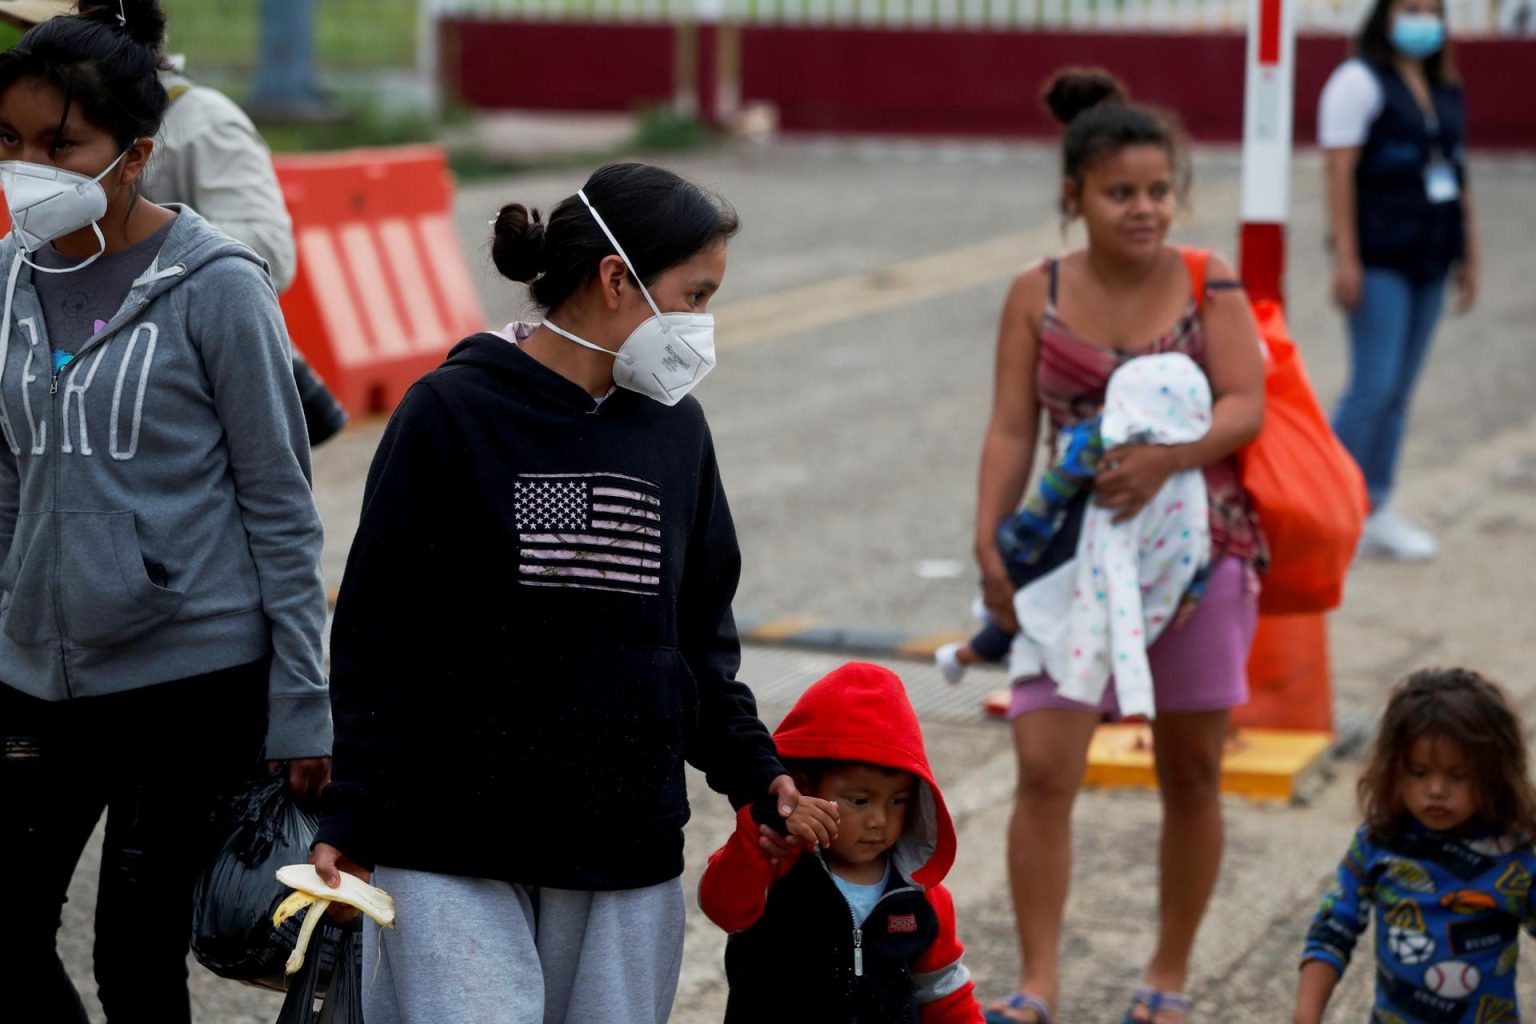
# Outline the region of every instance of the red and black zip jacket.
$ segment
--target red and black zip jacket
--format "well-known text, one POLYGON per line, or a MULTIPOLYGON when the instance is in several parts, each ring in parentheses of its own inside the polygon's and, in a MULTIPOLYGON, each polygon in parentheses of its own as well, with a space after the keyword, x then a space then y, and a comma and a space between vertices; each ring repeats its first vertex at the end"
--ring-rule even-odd
POLYGON ((850 662, 816 683, 804 694, 773 736, 784 759, 827 759, 877 764, 909 771, 918 779, 905 834, 890 851, 891 869, 886 890, 868 917, 859 924, 818 854, 800 851, 772 864, 758 846, 758 824, 749 806, 739 810, 736 831, 711 857, 700 884, 700 903, 708 917, 729 932, 725 966, 730 988, 725 1024, 779 1021, 792 992, 795 1019, 813 1024, 976 1024, 983 1019, 956 930, 953 901, 941 881, 955 859, 955 831, 926 759, 917 719, 898 677, 886 668, 850 662))

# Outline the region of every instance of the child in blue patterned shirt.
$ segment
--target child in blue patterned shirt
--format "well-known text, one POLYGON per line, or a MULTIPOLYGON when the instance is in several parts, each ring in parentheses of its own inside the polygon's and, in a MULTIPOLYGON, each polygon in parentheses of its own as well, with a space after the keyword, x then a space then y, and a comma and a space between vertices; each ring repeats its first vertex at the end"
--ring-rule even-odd
POLYGON ((1500 1024, 1519 1020, 1515 983, 1520 928, 1536 936, 1536 913, 1530 899, 1536 864, 1536 794, 1529 779, 1522 725, 1501 688, 1468 669, 1431 669, 1411 674, 1392 694, 1359 793, 1365 817, 1308 932, 1294 1018, 1297 1024, 1317 1023, 1375 907, 1377 985, 1371 1020, 1377 1024, 1500 1024))

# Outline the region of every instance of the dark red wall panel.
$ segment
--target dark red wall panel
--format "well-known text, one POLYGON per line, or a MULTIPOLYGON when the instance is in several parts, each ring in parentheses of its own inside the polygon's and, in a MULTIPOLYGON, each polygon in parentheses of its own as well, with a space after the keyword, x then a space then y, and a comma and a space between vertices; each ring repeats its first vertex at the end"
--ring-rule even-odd
MULTIPOLYGON (((742 29, 742 98, 775 104, 787 131, 1022 136, 1052 136, 1057 130, 1038 101, 1041 88, 1054 69, 1070 65, 1106 66, 1127 82, 1137 99, 1176 111, 1197 141, 1234 141, 1241 137, 1245 42, 1240 34, 991 32, 747 26, 742 29)), ((674 30, 669 26, 487 21, 449 23, 448 53, 457 52, 458 87, 464 100, 479 106, 543 109, 623 110, 672 96, 674 30)), ((1536 47, 1531 40, 1473 40, 1457 45, 1470 108, 1472 139, 1475 145, 1536 147, 1536 104, 1523 102, 1536 47)), ((1295 138, 1301 146, 1314 141, 1317 98, 1328 75, 1348 51, 1343 37, 1307 35, 1297 39, 1295 138)))
POLYGON ((478 107, 553 110, 625 111, 647 103, 670 100, 673 95, 673 27, 665 25, 511 21, 497 20, 446 22, 442 42, 451 83, 461 100, 478 107))
POLYGON ((790 130, 842 130, 966 134, 1045 135, 1056 131, 1038 97, 1052 70, 1069 65, 1103 65, 1121 76, 1139 99, 1177 110, 1193 133, 1203 136, 1240 124, 1243 51, 1240 37, 1225 35, 1154 35, 847 30, 754 27, 743 30, 743 98, 770 101, 779 106, 783 127, 790 130))

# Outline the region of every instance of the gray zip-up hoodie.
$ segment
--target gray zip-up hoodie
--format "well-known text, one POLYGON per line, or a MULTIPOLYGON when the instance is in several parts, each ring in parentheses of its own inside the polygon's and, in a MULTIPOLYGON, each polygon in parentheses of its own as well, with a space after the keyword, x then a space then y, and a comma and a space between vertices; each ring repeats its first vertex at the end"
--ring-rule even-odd
MULTIPOLYGON (((311 492, 309 452, 285 328, 265 266, 250 249, 216 230, 188 207, 170 205, 179 215, 155 260, 133 285, 121 308, 60 373, 52 373, 49 342, 30 268, 23 266, 16 281, 8 340, 0 353, 0 673, 0 683, 52 701, 126 691, 251 662, 271 653, 267 757, 292 758, 330 754, 331 730, 327 685, 320 662, 325 599, 320 569, 322 530, 311 492)), ((10 235, 0 241, 0 274, 10 274, 17 247, 10 235)))

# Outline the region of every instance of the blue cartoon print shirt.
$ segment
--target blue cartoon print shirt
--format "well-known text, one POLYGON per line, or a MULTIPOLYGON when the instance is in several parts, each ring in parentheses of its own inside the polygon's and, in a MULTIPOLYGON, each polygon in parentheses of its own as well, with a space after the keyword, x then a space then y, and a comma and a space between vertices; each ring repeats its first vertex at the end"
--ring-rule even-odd
POLYGON ((1520 1020, 1515 985, 1520 927, 1536 935, 1530 897, 1536 854, 1529 841, 1506 835, 1471 837, 1434 832, 1417 827, 1388 839, 1371 839, 1363 828, 1357 832, 1338 871, 1336 883, 1325 897, 1308 931, 1303 961, 1321 960, 1344 972, 1359 934, 1368 927, 1373 906, 1376 919, 1377 982, 1372 1021, 1378 1024, 1503 1024, 1520 1020))

